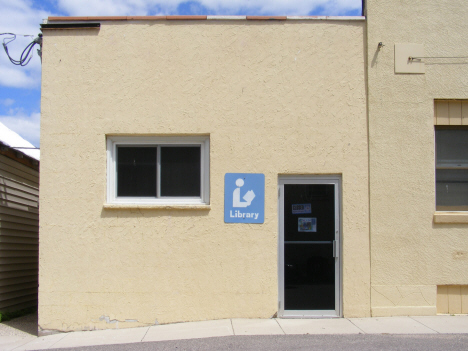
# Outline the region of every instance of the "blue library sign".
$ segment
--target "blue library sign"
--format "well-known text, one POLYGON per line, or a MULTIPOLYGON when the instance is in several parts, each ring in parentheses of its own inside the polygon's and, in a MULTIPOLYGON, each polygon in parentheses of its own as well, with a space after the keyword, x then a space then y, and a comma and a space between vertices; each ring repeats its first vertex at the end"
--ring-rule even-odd
POLYGON ((265 182, 265 178, 264 174, 241 173, 225 173, 224 219, 225 223, 264 223, 265 182))

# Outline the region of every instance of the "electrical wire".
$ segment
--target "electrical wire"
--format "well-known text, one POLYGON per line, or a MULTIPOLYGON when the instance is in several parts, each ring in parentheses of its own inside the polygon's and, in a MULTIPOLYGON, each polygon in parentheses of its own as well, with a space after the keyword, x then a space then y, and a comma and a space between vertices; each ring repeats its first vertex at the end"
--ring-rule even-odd
MULTIPOLYGON (((10 33, 0 33, 0 35, 9 35, 9 37, 3 39, 3 46, 6 53, 9 59, 14 65, 25 66, 30 62, 33 56, 32 50, 35 45, 38 44, 42 47, 42 34, 39 34, 23 51, 21 55, 19 60, 13 59, 9 54, 7 45, 11 42, 15 40, 18 34, 10 33)), ((41 51, 39 48, 38 53, 41 57, 41 51)), ((24 35, 25 37, 32 35, 24 35)))

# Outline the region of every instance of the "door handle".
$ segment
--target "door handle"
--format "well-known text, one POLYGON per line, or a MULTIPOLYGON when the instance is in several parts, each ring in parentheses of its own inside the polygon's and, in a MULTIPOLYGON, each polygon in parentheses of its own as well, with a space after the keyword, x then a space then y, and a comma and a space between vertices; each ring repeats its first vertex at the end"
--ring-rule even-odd
POLYGON ((338 247, 337 242, 335 239, 333 242, 333 257, 336 258, 338 257, 338 247))

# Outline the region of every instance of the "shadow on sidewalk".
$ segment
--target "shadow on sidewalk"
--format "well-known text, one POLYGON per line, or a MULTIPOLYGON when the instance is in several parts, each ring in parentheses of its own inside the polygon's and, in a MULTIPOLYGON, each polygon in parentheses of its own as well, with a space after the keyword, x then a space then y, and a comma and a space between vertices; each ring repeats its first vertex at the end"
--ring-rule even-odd
POLYGON ((0 335, 5 336, 11 336, 29 334, 33 336, 38 336, 38 316, 37 312, 33 313, 4 322, 0 323, 0 335))

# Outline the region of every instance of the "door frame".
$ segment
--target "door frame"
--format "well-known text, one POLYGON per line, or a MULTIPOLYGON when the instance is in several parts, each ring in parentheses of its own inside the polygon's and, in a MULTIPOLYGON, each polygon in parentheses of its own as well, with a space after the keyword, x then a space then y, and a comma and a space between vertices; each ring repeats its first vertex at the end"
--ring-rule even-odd
POLYGON ((342 221, 341 193, 342 185, 342 179, 341 175, 296 175, 294 176, 279 176, 278 179, 278 273, 278 317, 283 318, 325 318, 342 317, 342 221), (284 276, 284 184, 331 184, 335 186, 335 239, 336 243, 335 250, 336 254, 335 261, 335 310, 284 310, 284 285, 285 281, 284 276))

